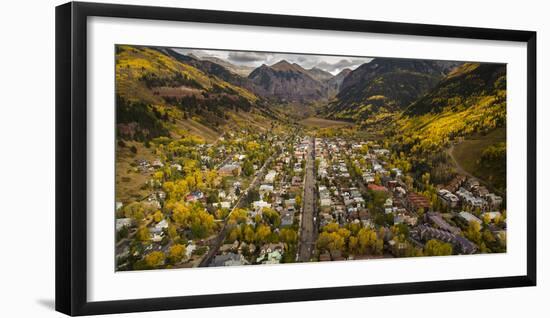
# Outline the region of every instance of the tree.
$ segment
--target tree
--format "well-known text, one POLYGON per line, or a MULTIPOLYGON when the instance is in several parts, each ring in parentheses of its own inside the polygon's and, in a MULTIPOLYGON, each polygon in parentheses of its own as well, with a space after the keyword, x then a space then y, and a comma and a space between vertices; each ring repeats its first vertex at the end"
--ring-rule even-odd
POLYGON ((264 220, 272 226, 276 228, 279 227, 280 223, 280 216, 278 212, 270 208, 263 208, 262 211, 262 215, 264 220))
POLYGON ((164 217, 163 213, 159 210, 157 210, 153 215, 153 220, 158 223, 159 222, 164 218, 164 217))
POLYGON ((146 215, 154 211, 153 207, 150 205, 145 203, 139 202, 132 202, 124 207, 123 209, 123 213, 125 217, 134 219, 137 223, 141 222, 146 215))
POLYGON ((482 234, 480 233, 481 227, 481 226, 478 222, 474 221, 470 221, 466 230, 464 234, 469 240, 479 245, 481 242, 482 238, 482 234))
POLYGON ((139 241, 149 241, 150 239, 150 233, 148 228, 144 226, 142 226, 137 230, 136 237, 139 241))
POLYGON ((270 235, 271 234, 271 230, 269 226, 262 224, 261 224, 257 226, 255 236, 255 241, 260 244, 266 243, 268 238, 270 235))
POLYGON ((236 226, 232 228, 229 233, 227 239, 230 242, 232 242, 240 240, 241 234, 241 228, 237 226, 236 226))
POLYGON ((243 163, 242 167, 242 171, 245 176, 250 176, 254 174, 254 169, 253 165, 249 160, 245 160, 243 163))
POLYGON ((452 245, 448 243, 442 242, 435 239, 433 239, 428 241, 424 247, 424 254, 427 256, 440 256, 451 255, 453 251, 452 245))
POLYGON ((295 206, 297 209, 301 207, 302 203, 302 197, 299 193, 297 196, 296 194, 295 201, 295 206))
POLYGON ((165 260, 165 256, 163 252, 159 251, 155 251, 148 254, 144 257, 145 264, 149 267, 155 267, 163 265, 165 260))
POLYGON ((174 224, 170 222, 167 229, 168 237, 169 235, 170 239, 175 240, 179 239, 179 234, 178 236, 177 228, 174 224))
POLYGON ((173 263, 177 263, 184 259, 186 256, 186 249, 184 245, 180 244, 174 244, 169 248, 168 255, 169 260, 173 263))
POLYGON ((375 254, 377 255, 383 253, 383 240, 378 238, 376 231, 367 228, 363 228, 358 232, 357 236, 359 251, 359 253, 364 254, 375 254))
POLYGON ((331 254, 332 255, 335 251, 340 250, 342 249, 345 243, 344 240, 338 233, 334 232, 331 233, 327 232, 322 232, 319 236, 317 241, 317 245, 318 249, 323 250, 328 250, 331 254))
POLYGON ((248 243, 253 243, 255 240, 255 233, 253 228, 249 225, 245 225, 243 233, 244 241, 248 243))
POLYGON ((282 228, 279 235, 282 241, 289 245, 293 245, 297 243, 298 235, 296 231, 292 229, 284 228, 283 230, 282 228))
POLYGON ((349 239, 348 244, 348 249, 349 253, 354 254, 358 253, 358 248, 359 246, 357 237, 353 236, 352 235, 349 239))

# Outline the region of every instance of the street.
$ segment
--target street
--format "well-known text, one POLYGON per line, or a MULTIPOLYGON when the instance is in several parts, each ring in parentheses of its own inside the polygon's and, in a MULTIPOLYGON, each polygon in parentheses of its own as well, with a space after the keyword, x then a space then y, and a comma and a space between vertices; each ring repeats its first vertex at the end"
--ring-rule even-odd
POLYGON ((314 169, 315 167, 315 159, 314 138, 310 136, 310 145, 308 148, 306 158, 306 166, 304 188, 304 193, 302 203, 302 213, 300 235, 300 243, 298 257, 298 262, 306 262, 310 260, 313 252, 315 242, 316 232, 317 232, 314 219, 315 214, 316 196, 316 181, 314 169))

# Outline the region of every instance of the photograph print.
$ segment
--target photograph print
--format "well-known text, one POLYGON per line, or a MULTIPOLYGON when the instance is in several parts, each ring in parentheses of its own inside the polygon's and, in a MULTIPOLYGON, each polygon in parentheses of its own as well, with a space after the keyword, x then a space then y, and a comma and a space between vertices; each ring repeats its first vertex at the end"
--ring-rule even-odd
POLYGON ((506 64, 471 61, 451 61, 370 56, 346 56, 127 45, 116 45, 114 49, 116 81, 115 230, 115 271, 364 260, 432 256, 473 257, 477 254, 506 253, 506 64))

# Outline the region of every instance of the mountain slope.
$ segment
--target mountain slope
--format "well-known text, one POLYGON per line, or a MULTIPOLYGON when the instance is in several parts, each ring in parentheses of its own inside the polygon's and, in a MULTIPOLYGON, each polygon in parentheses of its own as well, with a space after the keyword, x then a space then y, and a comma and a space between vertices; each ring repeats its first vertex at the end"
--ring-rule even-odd
POLYGON ((318 81, 323 82, 327 81, 334 77, 332 74, 319 68, 315 67, 312 68, 307 70, 307 71, 311 77, 312 77, 318 81))
POLYGON ((502 64, 491 64, 465 63, 455 69, 427 94, 412 104, 405 110, 397 121, 400 128, 401 142, 415 152, 436 151, 447 145, 458 137, 469 136, 475 133, 485 134, 496 128, 504 127, 506 122, 506 66, 502 64))
POLYGON ((329 98, 335 97, 340 91, 344 80, 346 76, 350 74, 352 72, 350 69, 346 68, 341 71, 336 75, 326 81, 327 87, 328 92, 327 93, 329 98))
POLYGON ((185 129, 184 125, 178 125, 185 120, 192 119, 214 129, 227 122, 226 113, 230 111, 260 111, 259 105, 260 99, 253 93, 242 87, 223 80, 216 75, 222 76, 229 74, 238 77, 215 63, 199 65, 204 69, 208 68, 208 72, 191 65, 183 62, 180 55, 178 59, 166 52, 158 49, 145 47, 117 46, 116 53, 117 133, 119 137, 127 139, 147 140, 162 135, 180 135, 185 129))
POLYGON ((262 96, 279 101, 286 102, 311 102, 326 99, 326 86, 319 81, 313 78, 309 72, 297 64, 292 64, 284 60, 270 66, 264 64, 251 72, 248 78, 255 84, 257 88, 255 92, 262 96))
POLYGON ((370 62, 362 65, 347 75, 343 81, 336 100, 330 104, 326 111, 329 117, 346 119, 363 120, 374 114, 399 111, 403 109, 434 87, 443 77, 447 70, 458 63, 451 62, 415 60, 388 58, 376 58, 370 62))
POLYGON ((220 58, 219 58, 212 56, 201 56, 203 57, 198 57, 196 58, 205 61, 209 61, 217 64, 222 66, 228 70, 242 77, 247 77, 255 68, 250 66, 238 65, 233 64, 220 58))

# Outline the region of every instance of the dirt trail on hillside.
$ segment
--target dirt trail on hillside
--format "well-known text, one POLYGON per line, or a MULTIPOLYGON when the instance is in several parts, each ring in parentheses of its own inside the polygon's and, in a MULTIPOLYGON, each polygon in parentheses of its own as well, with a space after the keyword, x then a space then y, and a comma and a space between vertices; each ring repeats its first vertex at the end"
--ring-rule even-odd
POLYGON ((451 144, 451 145, 446 151, 449 156, 451 159, 455 167, 457 173, 464 175, 469 178, 473 178, 477 180, 483 185, 495 193, 501 196, 506 196, 502 192, 494 188, 494 186, 486 180, 483 179, 472 174, 463 168, 460 164, 456 158, 453 153, 454 148, 455 144, 451 144))

